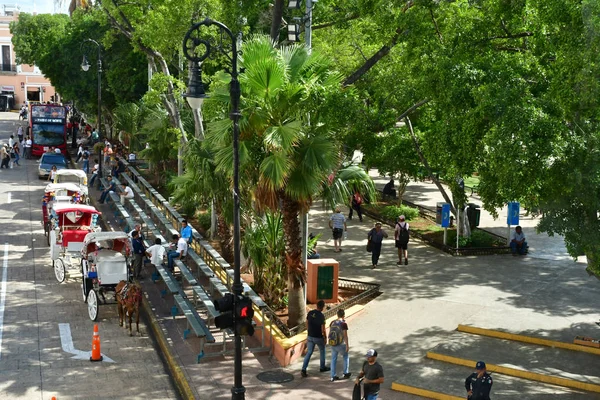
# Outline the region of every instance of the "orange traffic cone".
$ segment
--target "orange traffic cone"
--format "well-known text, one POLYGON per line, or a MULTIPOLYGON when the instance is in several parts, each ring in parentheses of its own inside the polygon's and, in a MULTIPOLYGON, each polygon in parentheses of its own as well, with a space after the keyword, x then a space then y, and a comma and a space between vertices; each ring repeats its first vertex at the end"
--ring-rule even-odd
POLYGON ((90 358, 90 361, 94 362, 98 362, 103 360, 103 358, 101 354, 101 350, 99 333, 98 326, 96 323, 94 326, 94 330, 92 344, 92 354, 90 358))

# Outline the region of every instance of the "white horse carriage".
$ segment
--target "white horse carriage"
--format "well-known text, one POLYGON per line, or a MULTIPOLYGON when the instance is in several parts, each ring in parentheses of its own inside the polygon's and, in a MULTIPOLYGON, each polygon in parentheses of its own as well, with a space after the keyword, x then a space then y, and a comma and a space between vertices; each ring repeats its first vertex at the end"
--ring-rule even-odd
POLYGON ((97 224, 97 220, 101 213, 91 206, 79 204, 60 203, 54 205, 51 210, 49 233, 50 253, 55 274, 57 280, 62 283, 68 275, 67 269, 73 269, 73 265, 79 265, 79 262, 74 263, 74 259, 79 259, 84 240, 87 234, 101 229, 97 224))
POLYGON ((54 183, 73 183, 79 186, 81 192, 83 196, 83 203, 89 204, 89 197, 87 182, 88 184, 87 174, 83 170, 75 169, 62 169, 55 172, 54 183))
POLYGON ((108 291, 115 291, 120 281, 129 282, 128 262, 132 252, 130 237, 124 232, 114 232, 91 232, 85 237, 81 251, 82 283, 82 291, 84 300, 88 306, 88 313, 91 320, 96 321, 98 315, 99 295, 103 298, 103 304, 107 303, 104 293, 108 291))

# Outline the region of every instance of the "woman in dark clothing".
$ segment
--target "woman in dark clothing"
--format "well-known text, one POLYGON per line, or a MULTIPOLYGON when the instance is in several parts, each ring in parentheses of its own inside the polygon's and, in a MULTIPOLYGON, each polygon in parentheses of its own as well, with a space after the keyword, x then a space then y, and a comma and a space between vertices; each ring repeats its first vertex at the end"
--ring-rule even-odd
POLYGON ((381 228, 381 223, 377 222, 374 228, 370 231, 368 235, 368 239, 371 243, 372 261, 372 269, 375 269, 377 266, 381 251, 383 238, 387 238, 388 234, 383 230, 381 228))

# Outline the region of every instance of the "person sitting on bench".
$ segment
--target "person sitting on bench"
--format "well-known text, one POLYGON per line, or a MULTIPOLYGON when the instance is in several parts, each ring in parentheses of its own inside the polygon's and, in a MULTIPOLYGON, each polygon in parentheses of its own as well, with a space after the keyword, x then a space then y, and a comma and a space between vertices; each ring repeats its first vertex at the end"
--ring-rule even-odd
POLYGON ((394 187, 394 181, 393 179, 389 179, 391 180, 384 186, 382 194, 385 195, 389 196, 393 198, 396 198, 396 191, 394 187))
POLYGON ((171 245, 171 249, 172 248, 176 247, 176 250, 169 250, 167 254, 168 266, 172 273, 174 269, 174 260, 183 258, 187 253, 188 249, 188 245, 186 240, 182 238, 177 234, 174 234, 172 237, 173 241, 171 245))

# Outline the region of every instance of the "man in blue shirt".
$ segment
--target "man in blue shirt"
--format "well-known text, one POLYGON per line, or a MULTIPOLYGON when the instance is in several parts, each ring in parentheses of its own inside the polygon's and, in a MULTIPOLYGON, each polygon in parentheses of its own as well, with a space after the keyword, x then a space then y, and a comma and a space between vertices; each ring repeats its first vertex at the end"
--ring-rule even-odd
POLYGON ((114 192, 116 191, 116 185, 113 181, 111 176, 108 176, 107 179, 108 183, 108 187, 104 190, 102 192, 99 201, 100 204, 103 204, 107 197, 111 191, 114 192))
POLYGON ((183 219, 181 223, 182 223, 182 227, 180 233, 181 238, 183 238, 189 245, 192 241, 192 230, 190 226, 188 225, 187 220, 183 219))
POLYGON ((133 259, 132 268, 133 266, 133 274, 135 278, 140 278, 142 269, 144 256, 146 252, 144 245, 141 239, 138 231, 133 231, 132 234, 133 259))

